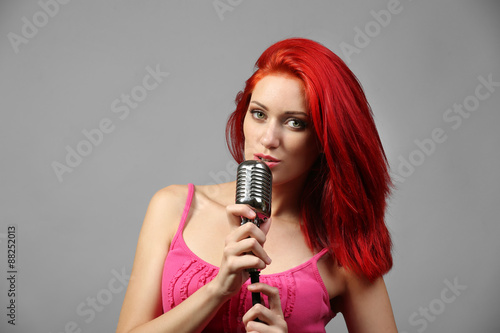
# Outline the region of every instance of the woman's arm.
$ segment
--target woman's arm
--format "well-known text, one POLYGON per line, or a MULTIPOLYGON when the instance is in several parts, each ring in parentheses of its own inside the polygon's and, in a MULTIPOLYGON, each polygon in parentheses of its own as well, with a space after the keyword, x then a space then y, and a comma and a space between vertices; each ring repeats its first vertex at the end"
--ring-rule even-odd
POLYGON ((198 332, 202 330, 216 313, 220 306, 239 290, 242 284, 248 277, 245 268, 254 267, 265 268, 264 261, 253 255, 244 255, 250 251, 262 258, 268 257, 261 245, 265 242, 265 235, 261 230, 251 224, 239 227, 240 216, 254 218, 254 212, 245 205, 235 205, 227 207, 228 217, 233 226, 233 230, 226 240, 226 245, 219 274, 211 282, 200 289, 179 305, 166 313, 162 314, 161 294, 161 281, 164 262, 171 241, 178 227, 186 197, 186 191, 178 186, 171 186, 155 194, 150 203, 140 234, 134 263, 118 324, 117 333, 164 332, 198 332))
MULTIPOLYGON (((117 333, 127 332, 156 331, 150 328, 154 323, 150 322, 162 314, 161 285, 162 272, 165 259, 172 239, 178 227, 187 194, 185 187, 179 186, 170 186, 157 192, 150 201, 139 237, 132 271, 117 327, 117 333)), ((156 329, 157 332, 163 331, 156 329)))
POLYGON ((346 322, 349 333, 397 333, 397 330, 390 301, 383 278, 381 277, 371 283, 366 279, 358 276, 353 273, 346 273, 345 286, 345 290, 340 299, 339 309, 342 313, 346 322))

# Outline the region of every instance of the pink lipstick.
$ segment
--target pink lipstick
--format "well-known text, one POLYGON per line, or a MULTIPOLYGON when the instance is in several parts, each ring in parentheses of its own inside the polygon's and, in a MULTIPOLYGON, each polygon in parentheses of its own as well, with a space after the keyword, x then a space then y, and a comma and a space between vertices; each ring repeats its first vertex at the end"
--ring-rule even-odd
POLYGON ((280 162, 281 161, 277 159, 272 156, 259 153, 258 154, 254 154, 254 158, 257 160, 259 160, 265 163, 271 168, 272 168, 279 164, 280 162))

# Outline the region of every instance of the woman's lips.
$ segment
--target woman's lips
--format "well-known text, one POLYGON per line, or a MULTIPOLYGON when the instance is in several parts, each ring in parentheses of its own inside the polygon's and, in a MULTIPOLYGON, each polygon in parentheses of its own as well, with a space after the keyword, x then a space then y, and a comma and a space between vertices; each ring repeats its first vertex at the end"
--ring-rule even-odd
POLYGON ((270 168, 274 167, 280 163, 280 160, 277 159, 272 156, 268 155, 260 154, 254 154, 254 158, 257 160, 259 160, 267 164, 270 168))

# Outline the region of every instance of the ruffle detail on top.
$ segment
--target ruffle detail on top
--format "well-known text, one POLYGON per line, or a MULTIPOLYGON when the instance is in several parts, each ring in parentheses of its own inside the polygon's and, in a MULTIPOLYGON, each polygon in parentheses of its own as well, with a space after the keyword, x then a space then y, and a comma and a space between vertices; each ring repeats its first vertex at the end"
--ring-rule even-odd
POLYGON ((170 281, 169 285, 167 289, 168 293, 167 297, 170 308, 176 307, 176 303, 174 299, 174 290, 176 290, 176 285, 179 280, 188 270, 192 264, 196 262, 195 258, 190 260, 185 262, 182 266, 176 273, 170 281))
MULTIPOLYGON (((335 315, 330 308, 328 293, 322 279, 317 266, 317 261, 328 252, 324 249, 300 265, 280 273, 268 274, 261 274, 260 281, 278 289, 284 317, 288 323, 289 333, 325 332, 325 326, 335 315)), ((215 278, 220 268, 205 261, 190 250, 183 238, 182 234, 189 210, 190 203, 193 195, 194 188, 190 183, 188 198, 181 222, 170 246, 169 252, 165 260, 162 278, 162 297, 163 313, 177 306, 198 290, 215 278)), ((252 297, 247 288, 250 283, 249 279, 242 286, 238 293, 221 306, 218 312, 202 332, 245 332, 241 318, 252 306, 252 297)), ((263 305, 270 306, 266 295, 262 295, 263 305)))

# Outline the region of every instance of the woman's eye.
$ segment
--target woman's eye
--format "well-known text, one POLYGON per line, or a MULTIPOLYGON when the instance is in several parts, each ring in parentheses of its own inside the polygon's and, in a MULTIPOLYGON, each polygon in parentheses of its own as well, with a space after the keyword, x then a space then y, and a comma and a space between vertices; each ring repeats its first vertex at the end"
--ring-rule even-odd
POLYGON ((265 118, 265 114, 261 111, 257 110, 255 110, 251 111, 251 112, 254 118, 259 119, 263 119, 265 118))
POLYGON ((302 129, 306 127, 306 125, 303 121, 296 119, 292 119, 287 122, 288 126, 289 126, 294 129, 302 129))

